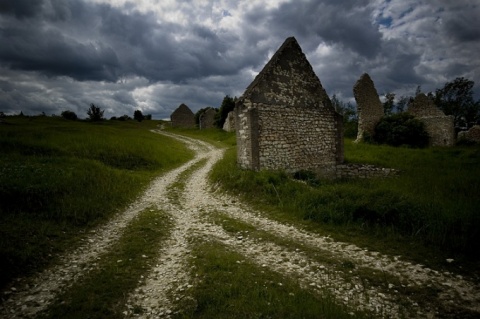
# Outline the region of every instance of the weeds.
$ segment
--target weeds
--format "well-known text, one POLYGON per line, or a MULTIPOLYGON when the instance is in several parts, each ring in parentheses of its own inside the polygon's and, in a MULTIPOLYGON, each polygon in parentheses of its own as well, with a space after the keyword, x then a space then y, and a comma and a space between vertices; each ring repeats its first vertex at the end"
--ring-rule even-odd
POLYGON ((211 176, 213 182, 222 184, 225 189, 241 195, 248 201, 275 211, 278 217, 300 221, 310 221, 319 225, 329 225, 337 227, 356 227, 364 232, 383 237, 393 235, 397 238, 407 238, 431 248, 460 257, 477 258, 480 240, 480 232, 477 226, 480 222, 480 216, 477 212, 480 205, 480 148, 476 147, 467 147, 419 149, 398 148, 360 144, 355 144, 348 140, 345 143, 345 157, 347 162, 372 164, 399 169, 401 173, 399 177, 387 179, 369 179, 331 180, 315 179, 306 172, 298 172, 296 178, 307 182, 303 183, 294 180, 284 173, 267 171, 256 172, 241 170, 236 167, 236 154, 234 149, 228 150, 224 159, 215 166, 211 176))

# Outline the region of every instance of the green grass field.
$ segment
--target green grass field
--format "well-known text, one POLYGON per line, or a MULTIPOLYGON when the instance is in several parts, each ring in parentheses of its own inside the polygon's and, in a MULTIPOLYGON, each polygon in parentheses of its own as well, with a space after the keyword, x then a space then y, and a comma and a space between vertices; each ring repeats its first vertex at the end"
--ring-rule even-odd
POLYGON ((126 207, 141 193, 155 176, 184 162, 193 156, 181 143, 149 131, 158 125, 158 121, 129 122, 109 121, 94 123, 79 121, 68 121, 61 118, 35 117, 7 117, 0 127, 0 287, 13 277, 33 269, 38 269, 52 262, 52 256, 73 246, 81 235, 126 207))
POLYGON ((229 148, 224 159, 215 166, 211 177, 214 183, 221 183, 225 190, 238 194, 251 203, 267 210, 275 218, 304 224, 314 230, 329 232, 338 239, 366 245, 378 250, 401 253, 423 262, 427 254, 442 260, 445 256, 478 262, 480 243, 480 213, 480 146, 444 148, 414 149, 362 144, 355 144, 350 140, 345 140, 345 159, 351 163, 368 163, 401 170, 399 177, 382 179, 350 179, 338 180, 310 179, 301 183, 285 173, 268 171, 256 172, 241 170, 236 167, 236 148, 229 148))
MULTIPOLYGON (((212 129, 203 131, 167 129, 172 132, 202 139, 227 148, 226 155, 214 168, 210 176, 213 182, 265 211, 269 217, 304 227, 314 232, 329 234, 333 238, 394 255, 400 255, 428 265, 439 262, 442 267, 463 266, 462 270, 451 268, 459 273, 471 271, 479 261, 480 239, 478 209, 480 202, 480 146, 466 146, 447 148, 410 149, 345 142, 345 159, 351 163, 368 163, 400 170, 400 175, 394 178, 329 180, 309 178, 299 181, 283 172, 255 172, 238 169, 236 165, 235 134, 212 129), (444 258, 455 258, 456 262, 449 266, 444 258)), ((54 262, 56 254, 75 247, 91 228, 105 221, 134 200, 155 176, 184 162, 193 156, 180 143, 149 131, 158 125, 157 121, 129 122, 108 121, 97 123, 67 121, 60 118, 30 117, 9 117, 0 127, 0 256, 1 286, 17 275, 40 269, 54 262)), ((238 263, 242 256, 215 242, 197 242, 193 250, 191 262, 202 280, 190 290, 182 312, 175 317, 244 317, 245 313, 268 317, 315 317, 320 313, 327 317, 348 317, 351 310, 337 306, 328 293, 318 296, 305 291, 293 280, 265 270, 247 262, 238 263), (254 273, 252 280, 243 280, 254 273), (282 281, 282 286, 270 285, 282 281)), ((168 214, 151 209, 144 212, 130 225, 119 242, 103 261, 104 265, 72 288, 49 312, 53 317, 66 314, 119 317, 125 291, 131 291, 147 267, 146 261, 140 259, 124 272, 115 267, 117 260, 145 254, 153 256, 169 233, 168 214), (150 241, 144 246, 144 237, 150 241)), ((224 227, 235 232, 246 226, 220 216, 224 227)))

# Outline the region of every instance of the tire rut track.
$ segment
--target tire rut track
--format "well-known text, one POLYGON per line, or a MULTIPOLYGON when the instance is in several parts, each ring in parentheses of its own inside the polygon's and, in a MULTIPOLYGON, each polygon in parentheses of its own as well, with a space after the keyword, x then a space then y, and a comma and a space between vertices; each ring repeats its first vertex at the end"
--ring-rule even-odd
POLYGON ((127 317, 133 316, 134 310, 143 309, 143 318, 169 317, 177 311, 175 303, 186 296, 193 283, 188 266, 192 246, 200 239, 217 241, 257 264, 286 276, 296 278, 302 287, 318 293, 327 290, 341 303, 356 309, 365 309, 381 317, 398 317, 402 315, 420 317, 434 317, 440 303, 454 301, 458 307, 480 312, 480 290, 478 284, 450 273, 429 269, 420 264, 403 261, 397 256, 391 256, 365 250, 355 245, 335 241, 327 237, 312 233, 295 226, 282 223, 263 217, 261 213, 250 208, 233 196, 213 191, 208 183, 208 175, 214 164, 223 156, 223 151, 206 142, 161 131, 155 131, 181 141, 196 153, 194 159, 156 179, 142 197, 121 214, 87 238, 86 244, 61 258, 59 264, 31 278, 22 279, 18 284, 26 287, 17 290, 0 308, 0 318, 31 318, 48 307, 55 298, 85 274, 96 267, 95 263, 121 235, 122 231, 135 216, 148 206, 153 205, 169 214, 174 225, 170 237, 164 242, 155 265, 145 275, 145 279, 129 296, 127 302, 127 317), (299 249, 294 250, 270 241, 235 237, 209 220, 210 213, 219 213, 253 226, 257 229, 305 246, 310 250, 325 251, 340 259, 351 260, 359 266, 386 273, 415 287, 433 287, 439 291, 436 302, 429 311, 417 310, 414 302, 396 290, 370 284, 366 286, 360 277, 348 275, 313 258, 299 249), (406 302, 410 304, 409 311, 398 304, 399 298, 407 298, 406 302))
MULTIPOLYGON (((94 231, 83 241, 86 242, 73 251, 60 257, 57 264, 31 277, 18 278, 14 290, 10 290, 9 298, 0 306, 0 318, 33 318, 39 313, 47 309, 58 296, 86 274, 97 267, 96 262, 105 254, 113 243, 120 238, 124 230, 133 219, 142 211, 153 204, 163 208, 170 206, 164 196, 169 185, 175 182, 180 174, 202 159, 197 155, 194 159, 167 173, 156 178, 142 196, 125 211, 94 231)), ((198 143, 188 140, 181 140, 191 149, 200 155, 200 149, 198 143)))

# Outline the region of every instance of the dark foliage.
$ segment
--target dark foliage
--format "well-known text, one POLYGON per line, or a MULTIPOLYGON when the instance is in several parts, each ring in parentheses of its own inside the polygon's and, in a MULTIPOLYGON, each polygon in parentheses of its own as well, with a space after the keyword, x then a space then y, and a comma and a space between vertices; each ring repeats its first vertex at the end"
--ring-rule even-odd
POLYGON ((64 119, 71 120, 77 120, 78 118, 76 114, 72 111, 66 110, 61 113, 61 115, 64 119))
POLYGON ((425 130, 424 124, 413 116, 407 113, 400 113, 385 117, 375 126, 375 134, 373 137, 373 141, 380 144, 385 144, 393 146, 408 146, 416 148, 422 148, 428 146, 429 138, 428 134, 425 130))
POLYGON ((99 121, 103 120, 103 118, 104 110, 101 110, 101 108, 96 106, 92 103, 89 108, 87 112, 87 116, 88 115, 90 120, 93 121, 99 121))
POLYGON ((143 121, 145 118, 142 112, 140 111, 142 110, 136 110, 135 109, 133 118, 139 122, 143 121))
POLYGON ((215 116, 215 126, 222 129, 225 122, 229 112, 233 111, 235 104, 236 97, 234 98, 233 98, 228 95, 226 95, 223 100, 220 108, 218 113, 215 116))

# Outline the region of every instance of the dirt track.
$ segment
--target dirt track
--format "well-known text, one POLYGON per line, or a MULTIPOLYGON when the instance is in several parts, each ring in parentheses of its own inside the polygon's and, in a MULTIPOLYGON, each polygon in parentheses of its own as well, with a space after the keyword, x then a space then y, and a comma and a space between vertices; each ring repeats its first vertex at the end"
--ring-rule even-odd
POLYGON ((125 317, 134 317, 129 309, 142 307, 146 318, 167 317, 176 310, 174 300, 195 282, 190 278, 187 264, 190 254, 192 238, 201 238, 217 241, 244 255, 246 259, 284 275, 294 277, 306 289, 317 291, 327 288, 338 301, 354 308, 369 310, 381 317, 444 317, 446 309, 467 309, 478 313, 480 318, 480 288, 477 284, 447 272, 439 272, 420 265, 403 261, 400 256, 387 256, 311 233, 294 226, 283 224, 267 218, 262 214, 241 203, 238 199, 213 190, 209 184, 207 176, 212 167, 223 155, 223 151, 208 143, 164 132, 157 132, 180 140, 197 153, 194 159, 178 168, 156 179, 146 193, 127 210, 103 227, 93 232, 80 248, 61 258, 61 264, 45 271, 34 278, 20 280, 7 302, 0 306, 0 318, 32 318, 48 308, 56 297, 96 266, 95 261, 122 235, 122 231, 135 216, 144 209, 154 204, 173 218, 174 228, 170 238, 164 244, 159 258, 145 275, 144 282, 131 292, 126 306, 125 317), (221 214, 249 224, 263 231, 306 248, 293 250, 275 242, 230 234, 212 221, 211 214, 221 214), (343 270, 312 256, 312 252, 318 252, 344 263, 348 262, 357 266, 352 270, 343 270), (411 288, 436 290, 435 297, 420 303, 407 293, 411 288), (380 283, 366 283, 361 277, 361 270, 386 275, 391 279, 380 283), (25 280, 32 282, 28 288, 22 284, 25 280), (408 312, 399 302, 407 306, 408 312))

